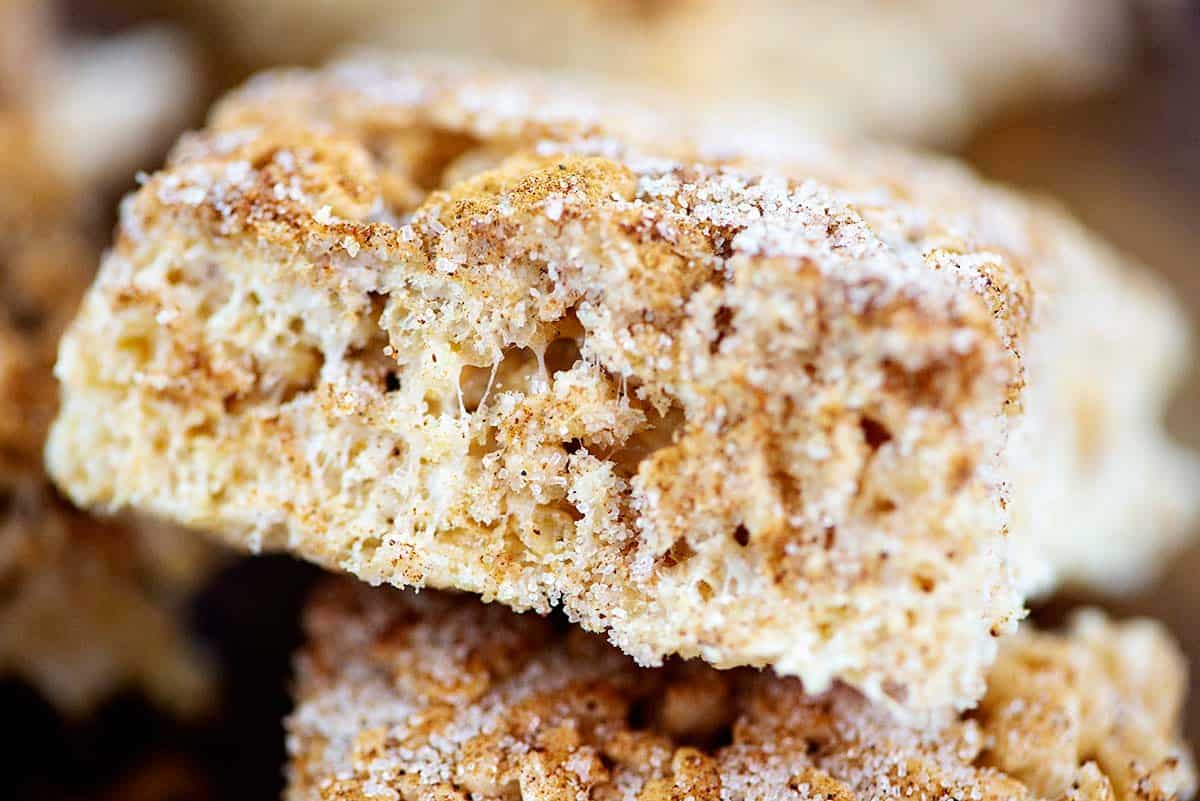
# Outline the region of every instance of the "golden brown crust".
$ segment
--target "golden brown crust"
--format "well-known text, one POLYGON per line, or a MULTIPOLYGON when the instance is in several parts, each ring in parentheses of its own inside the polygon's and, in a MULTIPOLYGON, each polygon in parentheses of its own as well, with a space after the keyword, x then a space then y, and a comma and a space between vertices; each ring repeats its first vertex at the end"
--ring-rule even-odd
MULTIPOLYGON (((1070 392, 1051 383, 1058 350, 1090 346, 1089 334, 1056 313, 1080 287, 1127 303, 1130 318, 1171 317, 1158 291, 1126 278, 1112 256, 1056 213, 981 184, 954 167, 892 152, 784 142, 784 158, 718 147, 663 116, 522 76, 367 60, 260 78, 219 106, 207 131, 182 141, 169 166, 126 203, 118 241, 61 352, 66 404, 48 451, 55 478, 79 503, 144 508, 253 547, 283 547, 372 581, 468 589, 521 609, 562 608, 647 664, 675 652, 723 665, 768 664, 820 688, 839 677, 875 697, 923 714, 976 700, 997 637, 1021 615, 1021 594, 1048 570, 1028 521, 1007 515, 1043 484, 1069 494, 1086 481, 1065 468, 1043 477, 1014 432, 1074 426, 1054 403, 1070 392), (1021 555, 1010 559, 1006 528, 1020 522, 1021 555)), ((1153 411, 1138 407, 1137 446, 1154 449, 1153 411)))
POLYGON ((673 662, 661 669, 642 669, 594 636, 458 596, 378 590, 344 581, 325 587, 307 617, 309 644, 297 661, 297 708, 289 719, 289 801, 389 799, 463 799, 696 801, 913 798, 1006 799, 1187 799, 1195 788, 1189 755, 1177 736, 1183 686, 1183 660, 1162 630, 1150 622, 1113 624, 1094 611, 1081 616, 1066 634, 1023 633, 1005 642, 982 707, 937 731, 910 730, 842 685, 819 695, 805 695, 799 682, 752 670, 717 671, 697 663, 673 662))

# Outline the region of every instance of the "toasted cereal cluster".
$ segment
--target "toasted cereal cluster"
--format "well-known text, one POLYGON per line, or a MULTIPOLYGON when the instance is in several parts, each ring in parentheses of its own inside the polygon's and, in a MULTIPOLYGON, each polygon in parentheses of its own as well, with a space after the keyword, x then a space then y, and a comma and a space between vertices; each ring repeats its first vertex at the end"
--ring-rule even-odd
POLYGON ((673 661, 661 669, 643 669, 595 636, 457 596, 403 593, 343 582, 326 587, 307 614, 309 644, 298 659, 297 706, 288 721, 289 801, 340 801, 438 799, 705 801, 901 799, 1098 799, 1128 801, 1186 797, 1194 788, 1194 771, 1177 731, 1184 686, 1182 658, 1161 628, 1148 621, 1114 625, 1097 612, 1084 613, 1065 634, 1023 633, 1004 641, 983 706, 936 731, 909 729, 844 685, 810 696, 798 681, 752 670, 717 671, 703 664, 673 661))
POLYGON ((183 633, 177 613, 186 593, 213 562, 212 548, 178 531, 145 523, 130 525, 91 518, 71 508, 52 490, 41 468, 44 438, 58 402, 52 371, 57 343, 92 275, 97 253, 86 236, 78 189, 46 159, 27 117, 12 109, 0 111, 0 674, 22 676, 68 714, 84 714, 113 691, 135 683, 165 707, 185 713, 199 712, 211 695, 213 679, 210 662, 183 633))
POLYGON ((1194 506, 1193 462, 1168 444, 1157 423, 1162 386, 1186 358, 1178 316, 1164 294, 1056 211, 983 184, 954 166, 887 151, 844 149, 785 138, 769 158, 764 145, 717 148, 705 132, 683 138, 664 116, 520 76, 366 59, 311 72, 269 74, 232 96, 124 206, 117 240, 63 345, 57 369, 65 397, 47 452, 56 482, 80 505, 146 510, 252 548, 284 548, 370 582, 466 589, 522 610, 561 608, 647 665, 675 653, 723 666, 771 665, 819 693, 837 678, 905 712, 929 714, 976 701, 998 637, 1020 617, 1024 595, 1059 578, 1040 540, 1066 532, 1078 553, 1155 531, 1176 537, 1194 506), (1104 490, 1107 515, 1096 528, 1078 526, 1070 510, 1104 490), (1109 381, 1134 388, 1096 395, 1109 381), (1132 476, 1128 451, 1146 454, 1132 476))
MULTIPOLYGON (((965 3, 960 0, 862 0, 834 3, 812 0, 500 0, 480 4, 472 0, 234 0, 193 2, 222 31, 221 43, 255 67, 325 58, 347 41, 364 41, 404 51, 436 49, 461 56, 491 58, 533 67, 589 73, 637 85, 661 87, 729 114, 765 106, 788 110, 821 130, 941 143, 962 140, 984 118, 1014 105, 1048 97, 1073 97, 1113 84, 1132 60, 1136 28, 1130 0, 1022 0, 965 3)), ((1175 1, 1148 4, 1165 13, 1175 1)))

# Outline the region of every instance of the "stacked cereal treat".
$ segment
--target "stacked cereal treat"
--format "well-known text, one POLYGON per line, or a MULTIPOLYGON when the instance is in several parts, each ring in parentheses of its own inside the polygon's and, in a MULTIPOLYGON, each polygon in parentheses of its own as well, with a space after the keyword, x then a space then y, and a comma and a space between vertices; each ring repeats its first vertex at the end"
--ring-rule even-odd
MULTIPOLYGON (((178 614, 188 592, 212 561, 212 547, 166 527, 95 519, 71 507, 52 490, 42 470, 42 447, 58 398, 52 371, 58 339, 91 279, 98 252, 89 239, 90 180, 103 181, 111 172, 77 172, 47 145, 39 119, 39 105, 63 102, 62 97, 40 95, 36 69, 25 73, 5 72, 0 112, 0 585, 0 674, 19 676, 38 688, 59 709, 73 716, 86 713, 115 691, 136 685, 168 709, 190 714, 200 711, 209 700, 213 679, 207 659, 183 633, 178 614)), ((28 56, 5 49, 6 60, 28 67, 28 59, 48 59, 40 5, 9 3, 0 12, 5 32, 21 32, 16 42, 30 47, 28 56)))
POLYGON ((1176 726, 1186 682, 1181 656, 1158 625, 1148 621, 1114 624, 1097 611, 1082 613, 1062 635, 1025 631, 1005 641, 979 708, 933 732, 905 726, 842 685, 813 695, 796 680, 744 669, 719 672, 703 664, 674 662, 657 669, 640 668, 599 638, 464 598, 434 593, 411 595, 335 583, 315 599, 306 621, 311 642, 298 658, 297 706, 287 724, 290 755, 288 801, 439 798, 464 799, 695 801, 853 801, 857 799, 1064 799, 1096 801, 1142 801, 1186 797, 1195 791, 1195 772, 1176 726))
POLYGON ((772 113, 789 112, 821 130, 943 144, 961 141, 983 118, 1022 102, 1077 96, 1113 85, 1133 60, 1137 12, 1144 6, 1180 6, 1179 0, 1015 0, 972 2, 957 0, 749 0, 437 0, 222 0, 200 3, 196 12, 218 28, 221 43, 249 64, 258 66, 317 61, 348 42, 363 41, 404 50, 429 50, 603 76, 634 85, 658 86, 730 113, 739 106, 771 106, 772 113))
POLYGON ((1182 326, 1162 290, 1054 210, 986 185, 955 166, 889 151, 781 143, 782 156, 739 153, 674 133, 661 118, 524 76, 362 59, 321 71, 269 74, 231 97, 124 206, 117 240, 59 353, 64 402, 47 450, 56 482, 82 506, 149 511, 253 549, 284 549, 374 583, 464 589, 521 610, 557 607, 647 665, 675 653, 721 666, 768 665, 822 692, 836 679, 901 712, 924 715, 976 701, 999 638, 1021 618, 1025 598, 1076 569, 1045 543, 1073 538, 1077 555, 1174 537, 1194 509, 1193 458, 1174 449, 1157 427, 1161 383, 1181 361, 1182 326), (1102 525, 1076 526, 1069 512, 1097 492, 1121 489, 1102 525), (1094 388, 1111 383, 1151 386, 1117 410, 1094 388), (1137 464, 1123 487, 1111 474, 1137 464))

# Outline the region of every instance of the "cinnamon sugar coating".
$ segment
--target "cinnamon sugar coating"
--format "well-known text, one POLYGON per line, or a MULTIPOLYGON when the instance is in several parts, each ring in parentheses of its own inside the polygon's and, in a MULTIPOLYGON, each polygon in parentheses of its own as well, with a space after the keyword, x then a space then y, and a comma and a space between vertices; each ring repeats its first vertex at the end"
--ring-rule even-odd
POLYGON ((954 165, 872 148, 845 149, 781 136, 773 153, 734 134, 685 129, 668 115, 525 76, 368 59, 260 78, 226 100, 124 207, 117 240, 63 345, 57 368, 65 398, 47 453, 56 482, 80 505, 146 510, 252 548, 281 548, 372 582, 465 589, 521 610, 557 607, 647 665, 675 653, 723 666, 770 665, 820 692, 836 677, 904 713, 932 716, 977 700, 998 638, 1019 619, 1025 594, 1061 578, 1048 542, 1137 555, 1096 574, 1126 578, 1155 558, 1146 530, 1178 537, 1194 504, 1193 462, 1167 443, 1155 420, 1168 378, 1185 358, 1183 328, 1163 293, 1057 211, 983 184, 954 165))
POLYGON ((1177 732, 1185 679, 1181 656, 1164 631, 1151 621, 1114 624, 1095 611, 1080 614, 1065 634, 1025 631, 1005 641, 980 708, 936 730, 908 729, 843 685, 809 696, 798 681, 747 669, 718 671, 698 663, 673 662, 660 669, 641 668, 594 636, 464 598, 433 593, 402 593, 343 582, 326 588, 308 611, 308 645, 297 660, 296 709, 286 723, 290 756, 288 801, 455 799, 654 801, 836 800, 896 798, 1019 799, 1169 799, 1190 797, 1196 787, 1193 766, 1177 732))

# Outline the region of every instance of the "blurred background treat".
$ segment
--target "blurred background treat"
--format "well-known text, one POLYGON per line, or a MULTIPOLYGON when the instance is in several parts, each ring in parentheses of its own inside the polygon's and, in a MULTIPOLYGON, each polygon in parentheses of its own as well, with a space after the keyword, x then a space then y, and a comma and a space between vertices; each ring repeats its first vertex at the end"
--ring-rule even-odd
POLYGON ((193 39, 171 25, 144 25, 107 33, 72 30, 71 21, 79 22, 75 13, 45 0, 0 0, 0 103, 7 118, 19 115, 38 151, 37 158, 78 193, 76 199, 90 200, 87 194, 127 182, 133 172, 155 160, 203 107, 203 69, 193 39))
MULTIPOLYGON (((1038 104, 1012 112, 979 131, 963 148, 962 155, 985 175, 1056 197, 1107 239, 1166 277, 1191 317, 1194 331, 1200 331, 1200 231, 1195 221, 1200 218, 1200 107, 1195 98, 1200 79, 1200 4, 1177 7, 1169 23, 1143 29, 1137 58, 1120 84, 1092 98, 1064 104, 1038 104)), ((1117 614, 1146 614, 1160 619, 1174 631, 1188 656, 1194 682, 1200 671, 1200 586, 1194 578, 1200 570, 1200 546, 1194 543, 1170 565, 1154 584, 1127 597, 1105 598, 1094 592, 1074 592, 1049 600, 1034 616, 1052 623, 1077 603, 1100 599, 1117 614)), ((1180 440, 1193 448, 1200 447, 1200 377, 1195 362, 1176 396, 1168 424, 1180 440)), ((1200 739, 1200 700, 1192 694, 1187 718, 1188 734, 1194 746, 1200 739)))
POLYGON ((428 50, 602 76, 627 83, 653 84, 728 113, 751 113, 766 105, 825 132, 861 134, 941 144, 958 142, 992 113, 1035 97, 1071 97, 1108 86, 1122 75, 1135 51, 1135 26, 1142 7, 1127 0, 1017 0, 965 3, 960 0, 849 0, 835 3, 813 0, 397 0, 173 0, 178 13, 203 24, 203 31, 227 51, 226 63, 249 69, 284 63, 317 63, 352 41, 408 50, 428 50))
MULTIPOLYGON (((66 157, 67 148, 48 143, 43 115, 51 104, 68 105, 82 95, 52 92, 6 76, 4 102, 0 114, 0 376, 0 673, 20 675, 38 687, 56 706, 74 717, 88 713, 108 694, 130 684, 140 684, 156 702, 177 712, 195 714, 204 706, 212 684, 209 661, 180 631, 173 611, 208 568, 215 549, 163 526, 94 520, 74 510, 56 496, 41 470, 41 446, 55 407, 56 389, 51 372, 57 339, 91 279, 99 239, 89 221, 98 207, 97 187, 112 179, 130 154, 131 145, 93 150, 87 159, 66 157)), ((27 31, 38 41, 35 60, 39 67, 53 63, 57 50, 50 40, 41 40, 43 21, 30 5, 7 6, 13 29, 27 31)), ((147 91, 145 101, 161 107, 157 113, 139 116, 124 105, 112 107, 126 127, 138 116, 143 126, 134 131, 146 145, 153 127, 168 127, 166 108, 181 103, 168 95, 154 100, 147 91)), ((176 58, 165 52, 150 65, 176 58)))
MULTIPOLYGON (((0 697, 21 741, 33 747, 20 699, 36 698, 65 731, 89 725, 113 699, 127 693, 165 719, 198 720, 217 711, 217 665, 207 649, 187 631, 185 610, 189 599, 219 560, 217 549, 195 537, 148 521, 98 520, 72 509, 50 486, 41 469, 41 445, 57 400, 52 371, 57 339, 91 279, 103 237, 100 225, 109 187, 158 153, 197 103, 197 63, 173 36, 141 32, 89 45, 61 31, 51 9, 41 3, 8 0, 0 8, 0 288, 0 697)), ((70 783, 73 773, 63 761, 26 774, 33 761, 18 759, 10 772, 17 797, 35 797, 58 780, 70 783)), ((60 754, 69 751, 64 738, 51 738, 30 753, 60 754)))
MULTIPOLYGON (((144 521, 97 521, 67 509, 44 483, 37 467, 42 428, 52 412, 54 339, 95 269, 120 194, 133 186, 136 171, 155 168, 179 131, 198 124, 211 99, 258 68, 318 61, 359 43, 525 63, 662 87, 737 120, 768 109, 823 131, 912 141, 962 156, 985 175, 1055 197, 1107 239, 1166 276, 1196 323, 1200 325, 1200 232, 1194 223, 1200 210, 1200 5, 1186 0, 845 0, 493 0, 0 0, 0 376, 0 708, 21 728, 6 779, 13 798, 276 798, 280 787, 289 657, 298 640, 298 605, 318 571, 283 557, 240 561, 144 521)), ((1200 672, 1200 624, 1191 613, 1200 601, 1200 546, 1192 545, 1148 590, 1120 597, 1078 592, 1047 600, 1034 617, 1052 625, 1082 599, 1121 614, 1148 614, 1162 619, 1183 644, 1194 676, 1200 672)), ((1194 371, 1176 403, 1172 428, 1184 443, 1200 449, 1200 383, 1194 371)), ((1188 737, 1200 738, 1200 706, 1191 699, 1188 737)))

